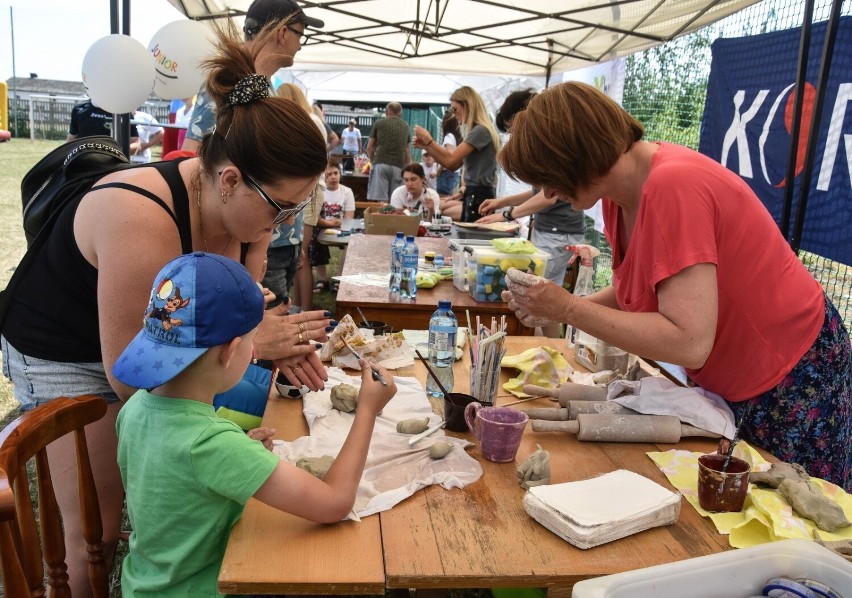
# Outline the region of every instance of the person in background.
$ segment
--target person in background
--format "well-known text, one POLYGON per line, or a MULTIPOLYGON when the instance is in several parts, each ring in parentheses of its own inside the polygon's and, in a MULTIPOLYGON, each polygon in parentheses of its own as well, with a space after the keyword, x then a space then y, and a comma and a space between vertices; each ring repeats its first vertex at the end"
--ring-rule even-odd
POLYGON ((133 113, 132 118, 136 123, 136 127, 138 134, 138 138, 130 144, 130 159, 132 163, 147 163, 151 162, 151 147, 154 147, 162 142, 163 134, 164 130, 153 116, 145 112, 136 109, 133 113))
MULTIPOLYGON (((301 43, 307 28, 321 29, 325 26, 322 20, 307 16, 295 0, 254 0, 247 10, 243 28, 246 47, 257 53, 255 60, 257 73, 270 78, 280 69, 292 66, 296 54, 301 48, 301 43), (276 23, 275 35, 269 36, 262 46, 254 47, 254 40, 262 29, 270 23, 276 23)), ((198 92, 190 123, 181 150, 197 152, 202 140, 207 133, 211 132, 215 124, 216 105, 210 100, 204 86, 198 92)))
POLYGON ((450 98, 451 108, 463 128, 465 137, 453 152, 438 144, 427 130, 419 126, 415 126, 415 147, 428 150, 443 167, 455 170, 464 165, 464 189, 460 214, 456 215, 457 209, 442 205, 442 213, 465 222, 473 222, 479 218, 479 208, 482 202, 495 196, 496 171, 497 167, 496 154, 500 147, 499 136, 489 117, 483 101, 479 94, 467 85, 454 91, 450 98))
MULTIPOLYGON (((537 188, 530 191, 484 201, 479 210, 483 217, 476 222, 486 223, 509 221, 531 215, 535 218, 530 241, 539 249, 549 254, 551 258, 548 262, 544 277, 560 286, 563 285, 570 258, 574 255, 566 246, 584 243, 585 231, 583 212, 574 210, 569 203, 557 201, 556 196, 546 197, 537 188)), ((497 113, 495 121, 499 130, 505 133, 510 132, 515 115, 522 110, 535 95, 535 90, 525 89, 509 94, 497 113)), ((541 328, 541 333, 548 337, 560 337, 562 333, 562 324, 553 323, 541 328)))
POLYGON ((183 141, 185 137, 187 129, 191 120, 194 103, 194 96, 182 99, 182 104, 175 114, 175 125, 184 128, 178 129, 178 138, 177 147, 182 147, 183 141))
POLYGON ((436 189, 437 176, 439 165, 435 162, 434 157, 429 154, 427 150, 423 150, 421 154, 421 166, 425 175, 425 182, 427 187, 434 190, 436 189))
POLYGON ((784 461, 802 465, 810 474, 852 491, 852 348, 847 330, 833 303, 787 244, 772 217, 745 181, 717 162, 690 149, 669 143, 644 141, 644 127, 601 91, 583 83, 567 82, 542 91, 514 116, 512 135, 499 157, 508 175, 541 188, 545 196, 569 203, 579 212, 602 201, 606 236, 612 248, 613 285, 581 299, 549 281, 510 268, 503 298, 526 326, 558 321, 575 326, 592 336, 641 357, 681 365, 696 384, 725 398, 735 415, 740 436, 784 461))
POLYGON ((131 396, 117 418, 118 458, 132 528, 128 553, 122 564, 121 588, 124 596, 219 596, 217 580, 231 530, 251 496, 275 508, 322 524, 343 520, 353 506, 369 448, 376 417, 397 391, 392 374, 379 366, 374 366, 388 382, 387 388, 372 378, 370 363, 361 359, 362 372, 357 411, 349 434, 327 475, 321 480, 270 452, 274 429, 260 428, 245 432, 233 422, 216 416, 212 403, 215 395, 233 387, 243 376, 253 356, 253 342, 264 313, 264 297, 250 274, 241 264, 219 255, 197 252, 171 260, 155 277, 143 328, 127 346, 113 367, 114 376, 129 386, 141 388, 131 396), (175 285, 189 301, 177 311, 182 324, 164 329, 163 321, 152 315, 166 303, 158 298, 164 282, 175 285))
POLYGON ((405 210, 412 214, 422 214, 423 220, 431 220, 435 206, 441 201, 435 190, 428 188, 422 166, 418 163, 409 163, 403 169, 403 177, 404 185, 395 189, 391 197, 390 205, 400 210, 405 210))
POLYGON ((389 201, 392 191, 402 185, 402 168, 411 161, 409 145, 410 141, 409 124, 401 118, 403 109, 400 103, 392 102, 386 105, 385 117, 379 119, 374 123, 370 133, 367 148, 367 154, 372 164, 369 181, 367 198, 373 200, 389 201))
MULTIPOLYGON (((325 172, 325 181, 326 185, 324 201, 321 214, 314 231, 309 250, 311 266, 316 267, 317 281, 313 289, 314 293, 323 292, 328 286, 331 291, 336 293, 339 285, 336 281, 330 283, 326 266, 330 260, 330 248, 318 242, 318 236, 322 229, 335 228, 341 228, 344 219, 354 219, 355 207, 355 201, 353 192, 350 188, 340 184, 341 171, 339 161, 335 158, 331 158, 325 172)), ((345 249, 343 247, 338 266, 340 272, 342 273, 345 261, 345 249)))
POLYGON ((353 118, 349 120, 348 127, 342 131, 340 136, 342 143, 342 152, 345 157, 342 166, 345 171, 354 171, 354 156, 361 153, 361 149, 362 143, 361 139, 362 135, 360 129, 357 128, 357 121, 353 118))
MULTIPOLYGON (((72 141, 82 138, 100 135, 112 136, 113 114, 106 111, 98 106, 90 99, 72 106, 69 130, 66 141, 72 141)), ((135 126, 131 124, 131 142, 138 139, 138 133, 135 126)))
MULTIPOLYGON (((464 140, 460 129, 458 121, 452 111, 449 110, 445 112, 442 122, 442 132, 443 138, 441 145, 450 152, 454 152, 459 143, 464 140)), ((436 185, 436 190, 442 198, 453 196, 459 185, 459 174, 458 170, 452 170, 445 168, 439 163, 436 185)))
MULTIPOLYGON (((291 102, 268 96, 268 79, 255 73, 252 56, 231 29, 221 34, 219 54, 210 59, 206 86, 212 99, 226 108, 218 111, 215 132, 205 135, 196 158, 167 161, 116 171, 99 180, 93 189, 65 206, 44 246, 13 295, 2 330, 3 373, 13 382, 15 396, 24 412, 59 396, 100 395, 109 404, 106 416, 85 428, 104 526, 103 538, 109 565, 118 540, 124 492, 116 460, 116 417, 123 401, 136 391, 111 375, 114 362, 136 333, 150 298, 150 282, 167 261, 194 250, 215 253, 244 263, 255 280, 261 280, 271 231, 278 223, 289 222, 309 205, 319 176, 324 172, 326 161, 324 142, 308 114, 291 102), (123 187, 100 187, 119 182, 123 187)), ((317 391, 328 377, 316 354, 317 343, 325 342, 332 315, 319 311, 289 316, 283 306, 265 311, 253 341, 258 358, 273 361, 289 378, 317 391)), ((48 447, 57 499, 64 515, 68 569, 73 596, 86 596, 87 554, 82 538, 74 461, 73 436, 67 436, 48 447)), ((178 329, 180 317, 174 313, 186 300, 180 288, 163 289, 170 302, 154 315, 178 329)), ((257 35, 260 45, 279 32, 274 24, 257 35)))
MULTIPOLYGON (((314 201, 303 217, 301 224, 302 230, 296 233, 287 224, 279 228, 279 239, 273 250, 275 256, 269 255, 270 265, 275 261, 275 267, 279 274, 276 285, 280 285, 280 276, 290 271, 292 266, 288 261, 290 257, 297 257, 295 276, 288 279, 288 286, 293 287, 294 304, 290 309, 295 312, 310 310, 313 304, 312 290, 314 285, 309 250, 310 244, 323 207, 325 186, 324 176, 320 176, 315 192, 314 201), (295 239, 299 239, 299 252, 297 256, 292 256, 291 251, 295 239), (279 252, 279 243, 286 248, 279 252)), ((295 102, 311 119, 327 145, 326 124, 311 105, 300 87, 292 83, 284 83, 276 89, 278 96, 295 102)))
POLYGON ((327 153, 330 154, 339 143, 340 139, 338 135, 326 121, 322 105, 318 103, 314 103, 312 106, 312 111, 321 121, 326 132, 327 144, 327 153))

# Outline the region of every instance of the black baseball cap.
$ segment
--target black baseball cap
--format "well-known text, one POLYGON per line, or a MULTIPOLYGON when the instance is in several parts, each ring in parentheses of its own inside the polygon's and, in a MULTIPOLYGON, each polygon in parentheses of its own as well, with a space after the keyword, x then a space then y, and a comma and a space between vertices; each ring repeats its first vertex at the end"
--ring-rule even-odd
POLYGON ((324 28, 324 21, 307 16, 295 0, 254 0, 247 11, 243 29, 246 37, 253 37, 267 24, 273 21, 290 17, 290 22, 303 24, 316 29, 324 28))

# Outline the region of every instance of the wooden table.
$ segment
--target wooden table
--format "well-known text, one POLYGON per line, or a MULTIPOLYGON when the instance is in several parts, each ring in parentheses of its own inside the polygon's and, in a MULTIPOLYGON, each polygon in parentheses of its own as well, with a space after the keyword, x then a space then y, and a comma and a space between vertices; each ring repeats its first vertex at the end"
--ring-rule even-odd
MULTIPOLYGON (((621 468, 635 471, 671 489, 670 485, 645 452, 678 448, 706 452, 715 450, 716 442, 704 438, 676 444, 624 443, 581 443, 572 434, 536 433, 528 427, 514 463, 497 464, 482 460, 478 445, 467 450, 483 465, 484 477, 462 489, 446 490, 438 486, 427 487, 386 512, 365 518, 361 523, 314 524, 289 516, 251 500, 231 536, 218 582, 222 593, 269 593, 380 594, 389 589, 436 588, 545 587, 554 595, 569 595, 573 584, 583 579, 730 550, 726 536, 721 535, 684 500, 677 524, 653 529, 584 551, 574 547, 533 521, 522 508, 523 491, 518 484, 514 470, 540 445, 551 453, 552 483, 584 479, 621 468)), ((290 440, 307 433, 300 402, 273 396, 269 401, 263 423, 277 428, 279 438, 290 440)), ((548 341, 539 337, 510 337, 507 352, 510 356, 548 341)), ((457 391, 467 391, 467 357, 454 365, 457 391)), ((425 381, 425 370, 419 362, 396 373, 425 381)), ((537 399, 522 406, 554 406, 548 399, 537 399)), ((513 401, 514 397, 498 395, 498 404, 513 401)), ((502 371, 503 383, 514 372, 502 371)), ((453 434, 475 441, 471 434, 453 434)), ((562 342, 552 340, 553 346, 563 348, 562 342)))
MULTIPOLYGON (((358 306, 368 320, 383 321, 392 326, 394 330, 410 329, 425 330, 432 314, 437 308, 438 299, 447 299, 451 301, 454 312, 461 323, 465 319, 465 310, 470 311, 471 319, 478 315, 486 324, 494 317, 506 316, 508 335, 533 335, 534 329, 522 325, 505 302, 477 302, 467 292, 459 291, 450 280, 444 280, 431 289, 418 289, 415 303, 390 303, 387 289, 383 287, 356 285, 341 281, 336 300, 336 316, 338 320, 349 313, 357 323, 361 318, 357 311, 358 306)), ((393 237, 385 235, 353 235, 349 241, 343 275, 365 273, 387 274, 389 270, 390 248, 393 237)), ((448 239, 417 236, 416 240, 421 256, 427 251, 433 251, 449 258, 448 239)))

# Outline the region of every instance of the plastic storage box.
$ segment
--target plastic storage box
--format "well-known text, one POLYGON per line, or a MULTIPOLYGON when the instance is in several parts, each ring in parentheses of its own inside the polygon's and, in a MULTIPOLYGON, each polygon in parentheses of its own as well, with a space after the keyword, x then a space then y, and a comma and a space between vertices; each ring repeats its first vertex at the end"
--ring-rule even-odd
POLYGON ((573 586, 572 598, 632 598, 643 597, 666 598, 745 598, 760 594, 767 580, 773 577, 806 578, 827 585, 842 596, 852 596, 852 564, 822 546, 806 540, 784 540, 756 546, 592 579, 579 582, 573 586))
POLYGON ((491 247, 474 248, 472 254, 467 257, 468 292, 476 301, 485 302, 493 302, 502 301, 501 292, 507 288, 505 280, 506 273, 511 267, 543 277, 547 264, 551 256, 543 251, 530 254, 514 254, 502 253, 491 247))
POLYGON ((464 248, 471 248, 480 247, 492 247, 490 240, 460 239, 449 239, 448 246, 452 254, 453 272, 453 283, 456 288, 461 291, 467 291, 467 258, 469 254, 464 248))

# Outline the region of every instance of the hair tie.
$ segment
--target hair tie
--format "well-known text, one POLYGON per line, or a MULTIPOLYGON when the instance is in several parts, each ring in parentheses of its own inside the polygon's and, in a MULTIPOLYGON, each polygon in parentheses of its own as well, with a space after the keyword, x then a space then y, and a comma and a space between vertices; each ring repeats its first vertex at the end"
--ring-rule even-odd
POLYGON ((228 104, 232 110, 241 105, 248 104, 256 100, 269 97, 269 81, 265 76, 257 74, 247 75, 235 85, 234 90, 229 93, 227 97, 228 104))

